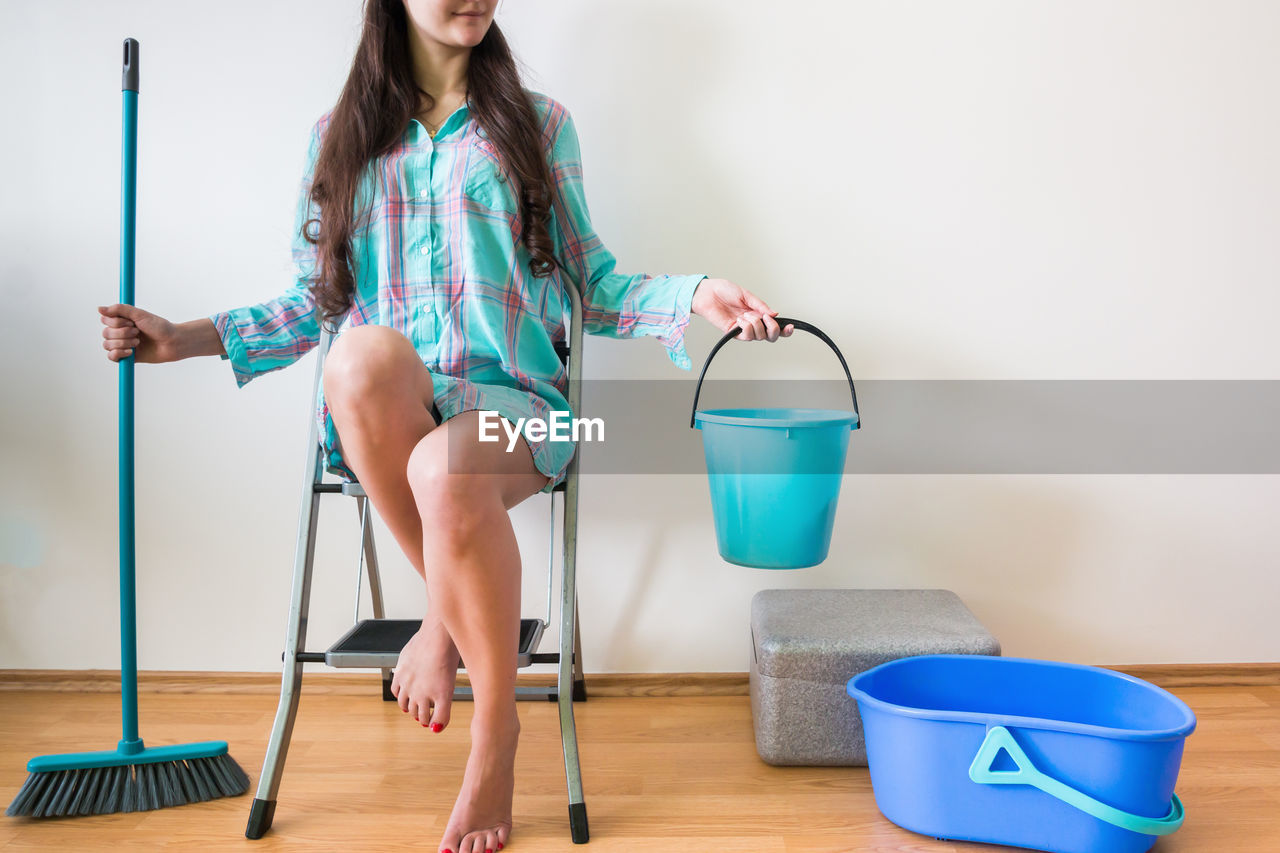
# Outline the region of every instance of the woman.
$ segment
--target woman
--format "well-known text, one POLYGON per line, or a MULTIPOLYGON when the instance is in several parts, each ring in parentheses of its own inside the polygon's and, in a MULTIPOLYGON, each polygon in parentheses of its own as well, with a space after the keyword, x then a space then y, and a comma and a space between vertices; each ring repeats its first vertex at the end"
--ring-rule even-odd
POLYGON ((575 445, 523 436, 515 443, 479 441, 481 411, 497 411, 511 422, 567 410, 567 377, 553 344, 565 340, 572 307, 565 287, 579 288, 585 331, 612 337, 656 336, 679 368, 692 368, 682 342, 691 312, 724 331, 741 326, 740 340, 774 340, 793 331, 779 328, 768 305, 730 281, 702 276, 621 275, 591 227, 582 187, 577 136, 567 110, 550 98, 524 90, 504 38, 492 21, 496 0, 367 0, 363 32, 348 80, 335 107, 315 123, 293 241, 299 280, 280 298, 177 325, 124 303, 100 307, 108 359, 158 363, 212 354, 231 361, 238 385, 294 362, 318 343, 320 319, 342 327, 327 357, 317 415, 330 467, 356 478, 420 575, 431 603, 419 632, 401 652, 392 686, 402 711, 435 733, 447 726, 460 656, 474 687, 472 745, 464 780, 438 849, 466 853, 499 850, 510 840, 514 761, 519 730, 515 698, 520 597, 520 555, 507 511, 524 500, 563 481, 575 445))

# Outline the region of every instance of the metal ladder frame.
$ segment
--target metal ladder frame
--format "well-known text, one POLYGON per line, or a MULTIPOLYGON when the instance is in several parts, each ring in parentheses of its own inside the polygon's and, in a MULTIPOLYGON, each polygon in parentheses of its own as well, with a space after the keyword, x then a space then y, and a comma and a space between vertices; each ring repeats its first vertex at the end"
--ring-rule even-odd
MULTIPOLYGON (((371 527, 368 523, 368 498, 359 482, 322 483, 325 472, 313 404, 322 382, 323 365, 334 334, 322 325, 309 418, 308 449, 303 479, 303 497, 296 540, 289 622, 284 652, 280 698, 245 833, 247 838, 260 839, 270 829, 275 812, 277 796, 299 703, 304 663, 328 663, 325 652, 305 652, 305 645, 320 498, 323 494, 334 493, 355 497, 361 520, 361 557, 367 569, 374 618, 383 618, 382 589, 371 527)), ((580 454, 576 451, 570 462, 565 480, 549 493, 553 535, 555 519, 555 495, 563 491, 561 595, 559 618, 559 652, 529 655, 530 663, 558 663, 557 684, 549 687, 517 687, 517 698, 545 697, 558 703, 568 798, 571 838, 575 844, 587 843, 589 836, 572 702, 586 700, 576 590, 576 557, 580 454)), ((567 360, 569 381, 568 402, 575 417, 581 410, 582 305, 576 287, 568 286, 572 307, 567 360)), ((550 618, 551 564, 554 551, 554 534, 549 545, 548 586, 548 623, 550 618)), ((382 668, 384 699, 389 698, 390 666, 382 668)), ((457 688, 454 699, 470 698, 470 688, 457 688)), ((564 361, 564 346, 557 345, 557 351, 564 361)), ((357 586, 357 616, 359 607, 359 590, 357 586)))

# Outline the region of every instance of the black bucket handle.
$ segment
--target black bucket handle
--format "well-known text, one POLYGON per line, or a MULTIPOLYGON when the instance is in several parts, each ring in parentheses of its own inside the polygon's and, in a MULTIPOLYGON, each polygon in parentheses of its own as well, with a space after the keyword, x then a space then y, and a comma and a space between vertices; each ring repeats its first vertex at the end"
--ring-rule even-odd
MULTIPOLYGON (((840 350, 829 336, 813 325, 797 319, 774 316, 774 320, 782 330, 788 325, 792 325, 795 329, 810 332, 825 342, 835 353, 839 359, 849 383, 854 413, 858 417, 852 428, 857 429, 862 426, 854 384, 847 364, 840 350)), ((698 380, 691 414, 690 427, 695 429, 697 402, 704 376, 713 358, 723 345, 741 334, 742 328, 735 328, 726 333, 713 348, 704 364, 698 380)))

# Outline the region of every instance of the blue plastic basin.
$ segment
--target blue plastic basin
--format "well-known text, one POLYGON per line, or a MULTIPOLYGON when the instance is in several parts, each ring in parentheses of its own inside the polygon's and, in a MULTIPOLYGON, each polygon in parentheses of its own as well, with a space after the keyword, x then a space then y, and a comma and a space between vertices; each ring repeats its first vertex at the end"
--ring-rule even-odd
POLYGON ((1058 853, 1136 853, 1150 849, 1157 837, 1178 829, 1184 809, 1174 793, 1185 738, 1197 723, 1191 708, 1170 693, 1138 678, 1101 668, 1040 660, 972 655, 927 655, 897 659, 850 678, 846 690, 859 704, 875 801, 886 818, 907 829, 933 837, 1019 846, 1058 853))

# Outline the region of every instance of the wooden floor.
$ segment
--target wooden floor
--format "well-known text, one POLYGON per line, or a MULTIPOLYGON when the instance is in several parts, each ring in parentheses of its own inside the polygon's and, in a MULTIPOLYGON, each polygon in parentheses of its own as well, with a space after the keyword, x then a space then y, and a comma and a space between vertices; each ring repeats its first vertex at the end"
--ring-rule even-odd
MULTIPOLYGON (((755 753, 749 704, 745 695, 653 698, 596 698, 576 706, 591 834, 587 848, 570 844, 557 718, 553 703, 520 702, 523 730, 518 760, 511 851, 667 851, 674 848, 714 851, 996 851, 1010 848, 940 842, 899 829, 878 814, 866 768, 778 768, 763 763, 755 753)), ((253 843, 242 836, 252 795, 143 813, 48 820, 0 818, 0 849, 127 850, 362 851, 434 849, 453 800, 467 753, 470 704, 458 703, 450 729, 438 736, 408 720, 393 703, 381 703, 373 675, 368 696, 304 693, 270 835, 253 843)), ((1187 741, 1178 790, 1188 813, 1183 829, 1156 842, 1155 853, 1280 851, 1280 686, 1174 688, 1197 714, 1199 726, 1187 741)), ((0 800, 9 803, 26 777, 25 762, 34 754, 113 748, 120 735, 118 698, 106 693, 0 691, 0 800)), ((205 693, 142 695, 141 733, 149 745, 221 738, 256 783, 277 697, 205 693)))

